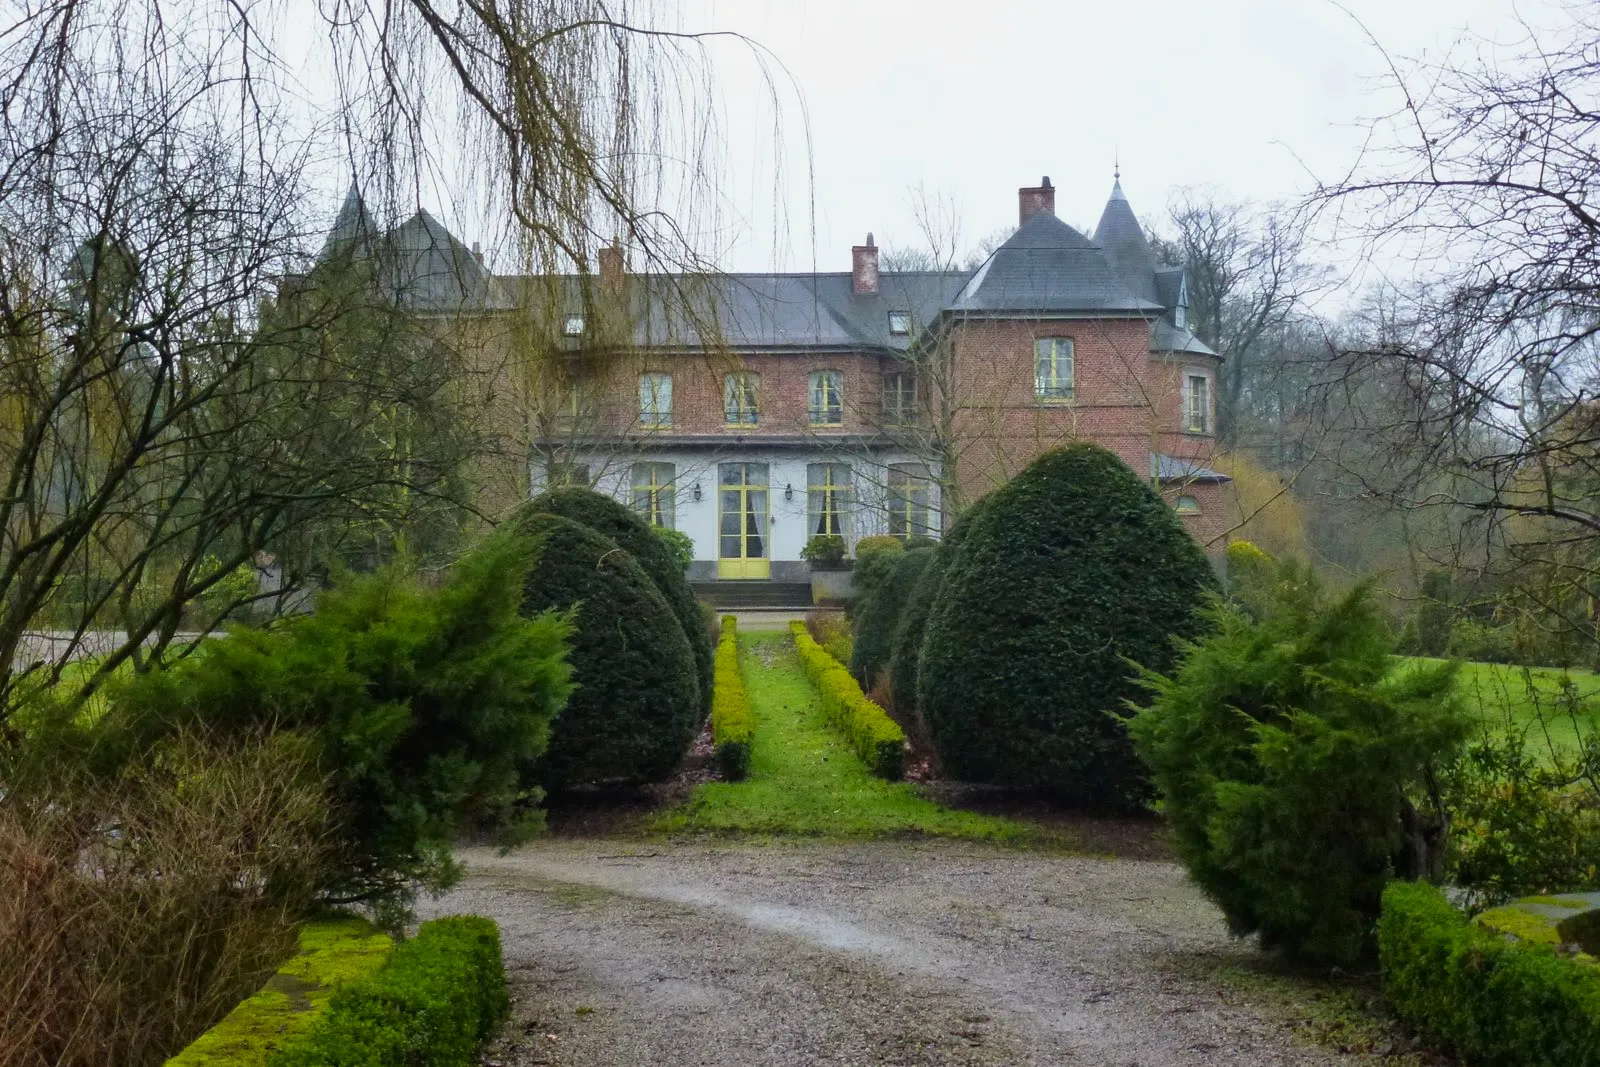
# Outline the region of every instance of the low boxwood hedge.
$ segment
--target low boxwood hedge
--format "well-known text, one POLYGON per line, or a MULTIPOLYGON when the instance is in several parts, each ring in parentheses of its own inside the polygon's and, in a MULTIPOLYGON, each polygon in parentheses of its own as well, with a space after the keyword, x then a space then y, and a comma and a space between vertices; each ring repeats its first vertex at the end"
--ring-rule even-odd
POLYGON ((747 776, 753 733, 753 721, 742 680, 738 658, 738 645, 735 616, 723 615, 721 622, 721 633, 715 655, 715 667, 711 716, 716 758, 724 777, 735 782, 747 776))
POLYGON ((416 935, 395 949, 387 965, 365 981, 342 987, 332 998, 324 1015, 312 1028, 288 1042, 269 1060, 270 1067, 395 1067, 411 1065, 434 1067, 467 1067, 478 1062, 479 1047, 507 1012, 508 1005, 498 929, 492 920, 464 915, 424 923, 416 935))
POLYGON ((867 698, 849 671, 822 648, 807 632, 803 623, 797 621, 790 624, 797 651, 806 672, 819 692, 827 720, 844 734, 874 775, 896 781, 904 775, 905 738, 902 730, 881 707, 867 698))
POLYGON ((285 1042, 310 1029, 321 1017, 338 987, 365 980, 385 964, 394 946, 390 938, 363 920, 351 918, 308 923, 298 932, 299 952, 283 965, 261 990, 240 1003, 216 1025, 167 1062, 167 1067, 264 1067, 270 1055, 285 1042))
POLYGON ((1466 918, 1435 888, 1422 883, 1394 882, 1385 890, 1377 933, 1385 994, 1397 1012, 1433 1040, 1451 1047, 1467 1062, 1513 1067, 1593 1067, 1600 1064, 1600 966, 1565 957, 1546 945, 1508 938, 1466 918))

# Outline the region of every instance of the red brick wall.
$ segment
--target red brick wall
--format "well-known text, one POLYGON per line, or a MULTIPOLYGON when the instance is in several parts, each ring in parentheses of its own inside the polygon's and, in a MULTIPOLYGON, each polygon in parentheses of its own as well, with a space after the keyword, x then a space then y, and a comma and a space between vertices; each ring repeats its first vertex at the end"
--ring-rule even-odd
MULTIPOLYGON (((956 403, 956 484, 963 501, 970 501, 1009 479, 1045 450, 1073 440, 1089 440, 1113 450, 1141 475, 1149 475, 1150 453, 1159 452, 1206 464, 1215 452, 1214 436, 1182 433, 1182 379, 1186 368, 1207 369, 1215 381, 1216 358, 1206 357, 1163 358, 1149 352, 1149 324, 1139 320, 975 321, 956 326, 950 341, 951 391, 956 403), (1034 392, 1034 340, 1043 337, 1071 337, 1074 350, 1074 398, 1069 402, 1044 402, 1034 392)), ((1222 500, 1213 487, 1192 486, 1184 491, 1201 501, 1201 514, 1184 518, 1203 543, 1224 530, 1222 500)))
POLYGON ((755 436, 806 433, 868 433, 876 429, 881 412, 881 358, 874 354, 850 353, 800 355, 756 353, 730 357, 709 357, 702 355, 644 355, 609 361, 590 387, 596 392, 601 422, 611 433, 638 430, 638 376, 642 373, 669 373, 672 377, 672 433, 755 436), (839 371, 843 376, 843 427, 812 428, 808 419, 810 373, 825 370, 839 371), (756 425, 726 426, 723 379, 727 373, 753 373, 759 375, 759 421, 756 425))

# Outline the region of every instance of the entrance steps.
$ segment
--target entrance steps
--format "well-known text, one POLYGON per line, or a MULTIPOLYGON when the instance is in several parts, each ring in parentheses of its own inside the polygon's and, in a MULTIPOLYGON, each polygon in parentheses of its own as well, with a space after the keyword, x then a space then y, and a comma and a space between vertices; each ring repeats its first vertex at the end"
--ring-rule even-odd
POLYGON ((742 610, 758 609, 803 610, 809 608, 812 602, 810 582, 783 582, 767 580, 722 580, 692 582, 691 587, 695 595, 715 608, 742 610))

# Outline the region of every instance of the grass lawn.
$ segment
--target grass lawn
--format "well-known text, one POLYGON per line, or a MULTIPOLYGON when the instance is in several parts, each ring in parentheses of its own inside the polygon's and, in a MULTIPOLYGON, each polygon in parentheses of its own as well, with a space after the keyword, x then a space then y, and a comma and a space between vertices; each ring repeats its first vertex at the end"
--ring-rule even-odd
MULTIPOLYGON (((1547 668, 1532 668, 1466 661, 1461 666, 1456 682, 1469 708, 1490 728, 1511 726, 1528 732, 1531 742, 1537 745, 1546 732, 1553 746, 1572 753, 1578 747, 1579 727, 1558 699, 1565 683, 1570 683, 1585 701, 1590 721, 1589 730, 1600 729, 1600 676, 1588 670, 1547 668)), ((1436 664, 1441 660, 1412 657, 1408 662, 1436 664)))
POLYGON ((914 784, 889 782, 870 776, 856 754, 826 724, 817 694, 803 672, 787 633, 744 633, 740 635, 740 662, 755 721, 749 778, 742 783, 714 782, 699 785, 685 804, 656 818, 651 828, 667 832, 731 832, 807 834, 850 837, 902 834, 921 834, 998 841, 1023 841, 1038 837, 1036 830, 1013 820, 944 808, 926 799, 914 784))

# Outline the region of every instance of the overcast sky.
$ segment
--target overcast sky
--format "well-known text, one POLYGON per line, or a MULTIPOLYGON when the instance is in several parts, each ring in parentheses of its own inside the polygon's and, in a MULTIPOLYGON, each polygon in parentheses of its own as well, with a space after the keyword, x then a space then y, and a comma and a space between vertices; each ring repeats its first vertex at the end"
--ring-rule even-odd
POLYGON ((1016 220, 1016 188, 1048 174, 1057 188, 1058 214, 1071 224, 1092 227, 1111 188, 1113 161, 1120 157, 1123 186, 1140 217, 1158 223, 1170 194, 1181 186, 1213 185, 1234 196, 1262 200, 1289 199, 1350 167, 1369 132, 1365 121, 1402 103, 1367 32, 1396 57, 1435 59, 1478 50, 1481 36, 1512 52, 1528 36, 1522 24, 1547 25, 1556 19, 1556 0, 1344 0, 1343 8, 1325 0, 939 0, 684 0, 683 28, 737 29, 769 49, 800 95, 784 100, 785 158, 774 196, 770 119, 753 65, 724 49, 720 68, 730 154, 729 212, 713 240, 731 269, 848 269, 850 247, 872 230, 880 245, 916 243, 909 191, 919 185, 958 204, 968 244, 1016 220), (774 223, 774 202, 785 207, 788 220, 774 223))

